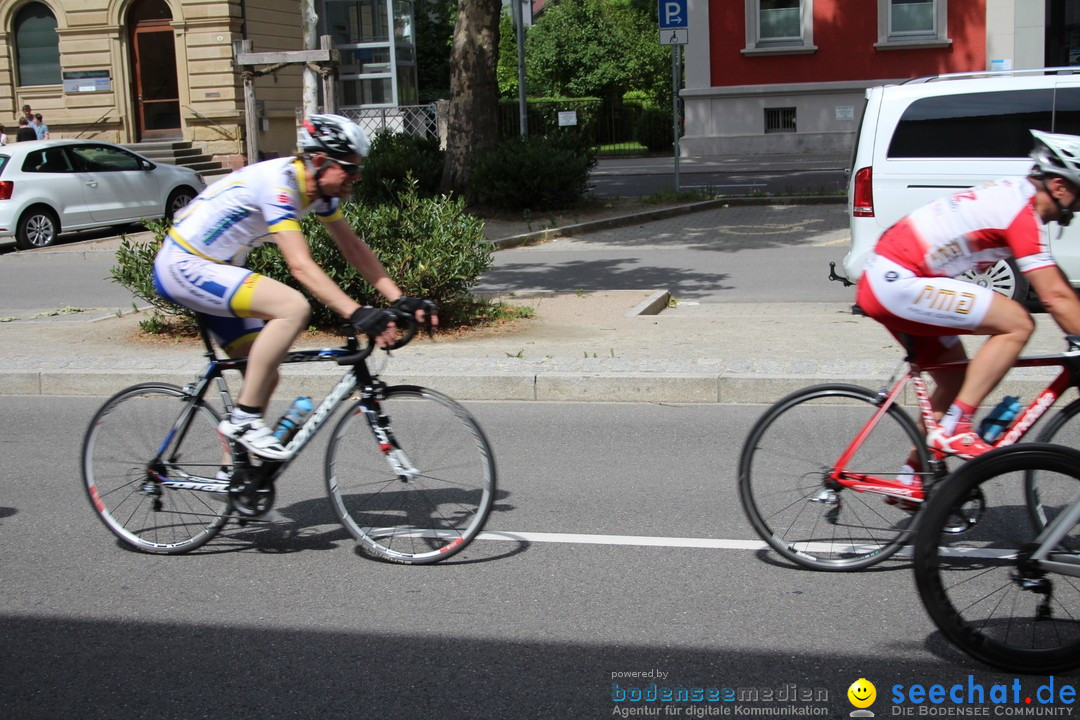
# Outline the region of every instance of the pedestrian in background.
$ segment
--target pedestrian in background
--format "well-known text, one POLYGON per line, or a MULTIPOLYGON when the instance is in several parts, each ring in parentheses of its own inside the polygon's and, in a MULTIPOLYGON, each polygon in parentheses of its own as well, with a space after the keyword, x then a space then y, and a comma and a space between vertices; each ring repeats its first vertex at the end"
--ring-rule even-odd
POLYGON ((34 117, 36 121, 34 127, 36 134, 36 139, 41 140, 45 140, 49 139, 49 130, 47 125, 44 121, 41 113, 36 113, 34 117))
POLYGON ((16 141, 19 142, 37 140, 37 135, 35 129, 31 127, 27 118, 24 116, 19 119, 19 127, 16 134, 16 141))
POLYGON ((0 123, 0 147, 6 146, 8 140, 7 136, 4 132, 4 126, 0 123))
POLYGON ((36 120, 33 112, 29 104, 25 104, 22 109, 24 116, 32 128, 35 124, 36 120))

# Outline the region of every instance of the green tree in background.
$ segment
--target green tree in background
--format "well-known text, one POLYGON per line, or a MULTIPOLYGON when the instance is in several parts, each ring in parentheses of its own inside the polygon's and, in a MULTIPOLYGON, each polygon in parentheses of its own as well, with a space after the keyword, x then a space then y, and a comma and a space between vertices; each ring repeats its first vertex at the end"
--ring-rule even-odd
POLYGON ((417 69, 419 102, 426 103, 448 98, 450 94, 450 62, 451 46, 457 9, 457 0, 417 0, 415 4, 417 69))
MULTIPOLYGON (((659 44, 655 4, 641 0, 562 0, 558 4, 549 5, 533 27, 528 30, 526 41, 526 70, 529 94, 533 96, 598 97, 615 100, 627 92, 638 92, 658 106, 671 107, 670 49, 659 44)), ((512 36, 500 43, 500 93, 505 96, 516 93, 516 44, 512 36)))

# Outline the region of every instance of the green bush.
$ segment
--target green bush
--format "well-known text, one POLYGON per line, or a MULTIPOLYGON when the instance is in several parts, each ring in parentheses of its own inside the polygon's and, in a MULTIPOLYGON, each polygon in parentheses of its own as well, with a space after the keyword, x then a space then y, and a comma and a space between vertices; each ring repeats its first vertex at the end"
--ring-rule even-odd
POLYGON ((673 138, 672 115, 653 108, 647 108, 642 111, 635 128, 635 139, 649 151, 654 152, 672 151, 673 147, 673 138))
MULTIPOLYGON (((482 220, 466 212, 463 199, 420 198, 411 186, 393 203, 372 207, 356 203, 345 203, 342 208, 348 222, 376 253, 391 276, 406 295, 434 300, 440 308, 440 324, 450 327, 488 320, 493 313, 469 293, 471 288, 492 263, 492 248, 484 237, 482 220)), ((156 327, 171 329, 194 325, 191 311, 172 305, 155 294, 152 282, 152 263, 166 231, 164 223, 152 226, 154 238, 141 241, 124 237, 117 252, 117 265, 111 269, 112 279, 152 305, 155 313, 142 326, 149 331, 156 327)), ((322 223, 310 215, 302 220, 302 228, 308 239, 313 258, 346 293, 363 304, 386 306, 385 300, 346 262, 322 223)), ((340 317, 310 297, 291 274, 277 246, 269 243, 252 253, 248 266, 253 270, 302 291, 312 302, 312 325, 330 331, 340 327, 340 317)))
POLYGON ((541 210, 565 208, 579 202, 587 190, 590 169, 595 163, 595 156, 591 150, 583 150, 577 137, 568 133, 561 136, 545 137, 512 138, 504 140, 492 151, 475 155, 471 160, 470 175, 472 188, 479 203, 510 210, 541 210))
POLYGON ((445 152, 439 148, 439 139, 382 131, 374 136, 369 157, 364 162, 360 181, 355 191, 355 197, 370 204, 394 201, 398 195, 406 190, 411 180, 415 181, 416 192, 424 197, 438 194, 444 163, 445 152))

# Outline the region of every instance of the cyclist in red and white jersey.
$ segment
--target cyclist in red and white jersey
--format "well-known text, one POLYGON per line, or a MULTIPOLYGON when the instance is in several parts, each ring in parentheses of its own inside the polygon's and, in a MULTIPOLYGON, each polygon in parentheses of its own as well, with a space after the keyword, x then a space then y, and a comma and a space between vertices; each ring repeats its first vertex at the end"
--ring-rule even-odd
POLYGON ((958 334, 989 335, 970 361, 966 371, 932 372, 936 385, 930 401, 941 423, 927 438, 930 448, 969 459, 990 449, 972 429, 972 415, 1011 368, 1035 329, 1033 318, 1021 304, 990 289, 952 278, 966 270, 988 266, 1011 256, 1049 313, 1066 333, 1080 334, 1080 301, 1049 252, 1047 223, 1054 221, 1065 227, 1080 208, 1080 137, 1031 130, 1036 142, 1032 155, 1035 164, 1028 176, 1002 179, 944 197, 912 212, 885 232, 870 255, 857 287, 857 303, 865 313, 882 323, 896 337, 906 334, 913 339, 915 357, 923 361, 950 361, 967 359, 958 334))

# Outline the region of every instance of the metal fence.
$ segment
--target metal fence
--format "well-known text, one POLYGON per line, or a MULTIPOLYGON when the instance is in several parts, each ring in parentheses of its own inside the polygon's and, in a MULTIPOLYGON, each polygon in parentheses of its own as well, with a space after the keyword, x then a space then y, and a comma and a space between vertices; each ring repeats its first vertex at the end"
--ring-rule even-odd
POLYGON ((402 133, 424 137, 439 138, 437 105, 428 105, 400 106, 380 108, 341 107, 338 113, 353 120, 372 136, 379 132, 386 130, 397 133, 402 133))
MULTIPOLYGON (((635 129, 642 110, 641 105, 629 103, 603 103, 597 99, 564 99, 560 100, 535 100, 527 102, 527 135, 532 136, 543 136, 569 123, 602 155, 619 155, 640 154, 646 149, 635 140, 635 129)), ((520 134, 520 107, 518 102, 503 102, 499 103, 499 137, 511 137, 520 134)))
MULTIPOLYGON (((527 128, 529 136, 543 136, 562 127, 573 127, 595 147, 599 155, 627 155, 644 153, 646 149, 635 140, 635 129, 642 112, 641 105, 629 103, 610 104, 594 99, 569 99, 565 100, 536 100, 527 102, 527 128)), ((437 104, 376 108, 349 106, 340 108, 339 113, 355 121, 371 135, 385 130, 438 139, 440 134, 437 104)), ((517 102, 499 102, 499 136, 505 138, 520 135, 520 109, 517 102)))

